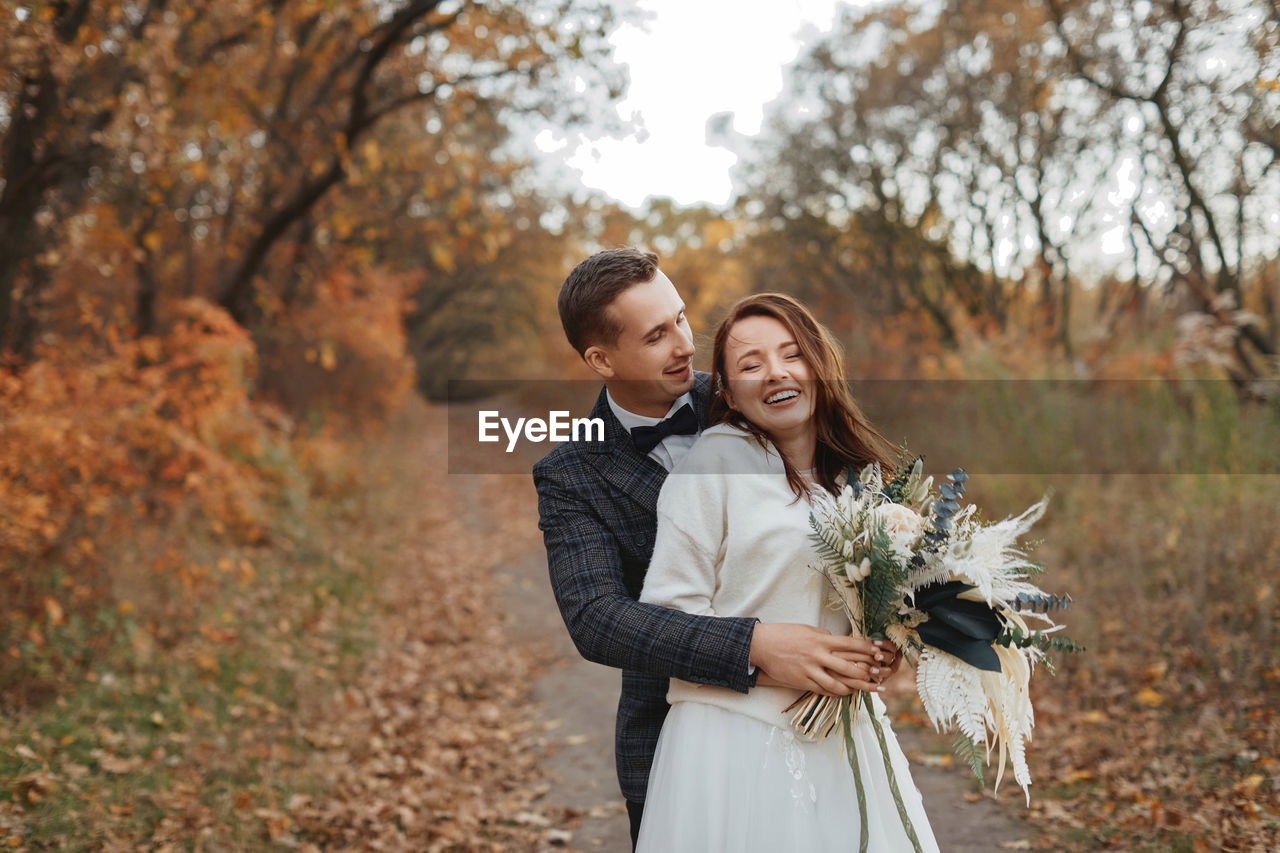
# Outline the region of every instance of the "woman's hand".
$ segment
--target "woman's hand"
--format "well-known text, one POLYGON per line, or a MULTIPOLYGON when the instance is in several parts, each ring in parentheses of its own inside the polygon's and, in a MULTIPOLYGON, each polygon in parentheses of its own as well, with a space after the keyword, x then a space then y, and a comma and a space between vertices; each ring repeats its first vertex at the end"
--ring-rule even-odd
POLYGON ((887 640, 883 640, 878 643, 883 650, 885 657, 882 667, 889 669, 886 678, 897 674, 901 666, 903 656, 899 648, 893 643, 887 640))
POLYGON ((875 676, 888 673, 875 658, 877 654, 885 656, 884 651, 865 638, 833 635, 826 630, 806 625, 782 623, 756 623, 753 635, 750 660, 760 671, 756 683, 761 686, 779 686, 837 696, 849 695, 858 690, 875 692, 880 688, 875 676))
POLYGON ((828 669, 802 687, 790 681, 785 682, 770 676, 767 671, 760 669, 755 686, 769 686, 803 690, 830 696, 847 696, 859 691, 872 692, 880 692, 884 689, 876 679, 880 677, 870 663, 857 663, 849 665, 838 675, 828 669))
POLYGON ((870 692, 877 692, 884 683, 898 672, 901 666, 902 656, 898 647, 889 640, 870 641, 873 645, 870 655, 870 661, 866 655, 860 654, 847 656, 850 663, 856 663, 867 662, 868 678, 875 686, 870 692))

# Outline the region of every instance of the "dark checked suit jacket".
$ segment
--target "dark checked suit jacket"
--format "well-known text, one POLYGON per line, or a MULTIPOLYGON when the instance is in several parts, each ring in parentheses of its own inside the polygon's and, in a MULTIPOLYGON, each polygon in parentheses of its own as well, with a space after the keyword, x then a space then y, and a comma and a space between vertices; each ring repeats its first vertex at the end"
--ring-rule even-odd
MULTIPOLYGON (((746 693, 756 679, 747 673, 754 619, 697 616, 638 602, 656 536, 656 500, 667 473, 663 467, 637 450, 629 434, 613 414, 603 389, 590 415, 606 423, 603 442, 567 441, 548 453, 533 469, 552 585, 565 624, 580 653, 589 660, 622 669, 622 688, 616 720, 615 757, 621 791, 627 800, 643 802, 658 735, 669 707, 665 699, 669 677, 726 687, 746 693)), ((696 372, 693 399, 700 423, 705 426, 709 376, 696 372)))

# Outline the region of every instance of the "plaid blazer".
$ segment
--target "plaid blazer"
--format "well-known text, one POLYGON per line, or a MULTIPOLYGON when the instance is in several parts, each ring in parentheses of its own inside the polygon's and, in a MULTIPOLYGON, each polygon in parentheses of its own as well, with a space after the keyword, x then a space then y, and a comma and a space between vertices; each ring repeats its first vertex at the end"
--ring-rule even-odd
MULTIPOLYGON (((731 688, 746 693, 756 679, 747 673, 755 619, 697 616, 637 601, 653 550, 656 528, 656 503, 667 470, 637 450, 629 434, 613 414, 603 389, 590 415, 605 422, 605 440, 562 442, 535 465, 533 471, 552 587, 564 621, 578 650, 588 660, 623 669, 615 736, 615 760, 620 786, 625 799, 643 803, 658 736, 668 708, 665 697, 669 677, 731 688)), ((706 424, 709 375, 695 373, 694 405, 701 424, 706 424)))

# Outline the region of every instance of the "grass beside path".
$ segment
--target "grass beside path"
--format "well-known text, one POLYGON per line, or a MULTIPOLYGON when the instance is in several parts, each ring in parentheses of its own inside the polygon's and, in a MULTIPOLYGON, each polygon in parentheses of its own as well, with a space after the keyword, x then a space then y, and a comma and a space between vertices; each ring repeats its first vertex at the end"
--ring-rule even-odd
MULTIPOLYGON (((538 823, 515 819, 530 808, 538 745, 516 712, 527 693, 533 651, 504 643, 491 568, 535 544, 536 528, 505 503, 500 483, 481 484, 480 506, 460 504, 445 473, 443 418, 438 411, 415 401, 385 434, 359 451, 360 490, 311 507, 296 536, 207 563, 199 622, 162 644, 127 611, 102 615, 116 621, 110 647, 98 651, 88 670, 59 684, 54 699, 0 716, 0 850, 217 850, 276 849, 522 850, 534 847, 538 823), (494 518, 484 536, 465 530, 460 516, 470 511, 494 518)), ((192 533, 182 546, 194 566, 226 545, 192 533)))
MULTIPOLYGON (((540 648, 508 640, 500 576, 541 550, 533 491, 528 477, 447 477, 443 411, 416 402, 380 437, 353 451, 360 487, 313 505, 294 533, 273 531, 275 544, 226 555, 227 545, 188 531, 179 536, 201 605, 186 622, 157 631, 136 612, 111 611, 113 644, 33 710, 0 712, 0 850, 246 849, 541 850, 575 828, 573 810, 554 806, 538 767, 553 739, 530 709, 530 684, 545 658, 540 648)), ((1089 652, 1061 659, 1057 677, 1035 676, 1037 730, 1030 757, 1035 785, 1029 810, 1011 787, 1000 806, 1029 819, 1032 850, 1273 850, 1280 835, 1280 707, 1274 636, 1280 481, 1273 477, 1063 477, 1035 553, 1051 569, 1052 587, 1077 599, 1064 621, 1089 652)), ((998 518, 1040 497, 1039 479, 974 478, 972 497, 998 518)), ((47 643, 77 641, 71 617, 47 643)), ((929 748, 929 760, 946 763, 946 750, 929 748)))

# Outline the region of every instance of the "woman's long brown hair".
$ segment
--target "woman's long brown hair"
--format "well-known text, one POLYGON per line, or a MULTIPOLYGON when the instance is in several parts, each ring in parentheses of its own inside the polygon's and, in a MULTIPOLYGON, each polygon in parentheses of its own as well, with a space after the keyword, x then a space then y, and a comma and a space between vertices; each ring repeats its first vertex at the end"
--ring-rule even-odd
MULTIPOLYGON (((878 462, 886 471, 892 467, 899 451, 872 426, 855 401, 848 387, 841 347, 827 329, 799 302, 785 294, 761 293, 743 298, 733 305, 716 330, 713 346, 713 381, 709 424, 729 423, 751 433, 763 442, 770 440, 766 433, 728 405, 722 392, 727 386, 726 347, 732 327, 742 319, 753 316, 772 317, 788 329, 815 377, 812 383, 815 400, 813 417, 816 430, 814 473, 816 481, 831 494, 838 493, 837 478, 849 465, 857 471, 871 462, 878 462)), ((784 457, 784 466, 788 482, 798 497, 806 497, 811 487, 784 457)))

